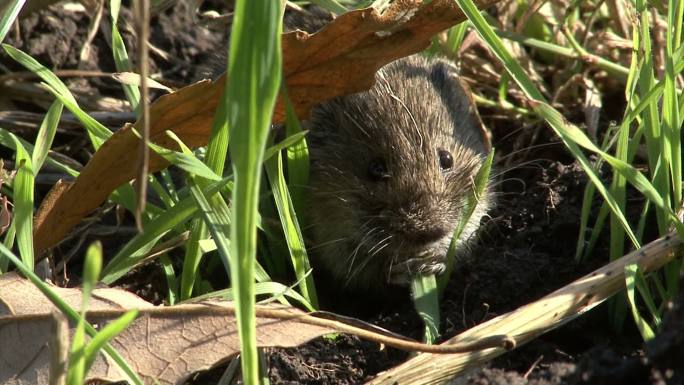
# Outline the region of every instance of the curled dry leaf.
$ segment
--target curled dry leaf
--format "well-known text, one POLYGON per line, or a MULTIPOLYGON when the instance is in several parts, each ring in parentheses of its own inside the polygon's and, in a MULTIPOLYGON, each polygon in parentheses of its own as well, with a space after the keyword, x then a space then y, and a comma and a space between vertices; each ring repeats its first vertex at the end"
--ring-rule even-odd
MULTIPOLYGON (((341 15, 320 31, 312 35, 299 31, 283 34, 284 73, 291 99, 300 117, 305 117, 316 103, 342 95, 354 93, 370 88, 374 82, 375 72, 384 65, 399 58, 416 53, 428 46, 432 35, 466 19, 453 0, 434 0, 428 4, 415 0, 396 1, 382 14, 372 8, 354 11, 341 15)), ((138 139, 128 127, 116 132, 96 153, 72 186, 55 200, 41 206, 35 222, 35 249, 38 254, 59 242, 81 219, 100 205, 116 187, 136 177, 137 159, 130 156, 131 149, 138 148, 138 139)), ((220 79, 215 82, 202 81, 160 98, 150 105, 150 139, 157 144, 171 148, 178 148, 164 133, 166 129, 173 131, 191 148, 207 145, 213 117, 225 81, 220 79)), ((162 158, 152 153, 149 165, 150 173, 168 166, 162 158)), ((279 102, 274 113, 273 122, 281 122, 284 117, 283 103, 279 102)), ((500 0, 477 0, 478 7, 485 8, 500 0)))
MULTIPOLYGON (((94 290, 90 303, 87 318, 93 325, 101 326, 132 309, 139 309, 139 317, 110 343, 137 373, 149 383, 180 384, 193 373, 207 369, 231 358, 239 352, 239 341, 233 302, 218 301, 163 307, 156 307, 131 293, 118 289, 103 288, 94 290)), ((46 343, 54 333, 56 308, 32 283, 14 273, 0 275, 0 383, 7 385, 40 385, 49 383, 50 357, 64 352, 64 343, 46 343)), ((486 338, 464 344, 444 346, 424 345, 355 320, 351 326, 347 317, 342 323, 328 313, 326 318, 319 318, 290 307, 278 306, 257 306, 257 344, 261 347, 294 347, 325 334, 340 332, 358 335, 363 338, 400 349, 448 353, 487 349, 509 343, 504 337, 486 338)), ((123 381, 124 377, 116 365, 100 354, 88 374, 88 379, 103 379, 109 381, 123 381)), ((78 289, 52 287, 54 291, 74 309, 80 306, 82 292, 78 289)))

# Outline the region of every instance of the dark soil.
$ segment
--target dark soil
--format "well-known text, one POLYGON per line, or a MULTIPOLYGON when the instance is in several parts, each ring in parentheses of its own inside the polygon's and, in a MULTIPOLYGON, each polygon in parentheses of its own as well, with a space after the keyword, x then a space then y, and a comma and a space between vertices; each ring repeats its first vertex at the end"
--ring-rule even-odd
MULTIPOLYGON (((574 261, 581 207, 586 177, 545 126, 523 127, 518 121, 489 120, 491 111, 482 111, 483 118, 493 130, 497 151, 496 206, 483 221, 479 238, 473 245, 471 256, 453 276, 442 302, 443 338, 447 338, 475 325, 537 299, 603 264, 606 259, 605 245, 599 241, 592 260, 579 264, 574 261), (528 147, 544 145, 513 156, 511 135, 528 147), (540 135, 531 135, 538 127, 540 135)), ((480 370, 470 373, 464 381, 469 384, 684 384, 684 300, 683 296, 669 314, 659 337, 643 346, 628 317, 620 334, 609 325, 608 306, 601 306, 577 320, 495 360, 480 370)), ((294 349, 269 349, 268 360, 271 382, 279 384, 358 384, 406 360, 409 354, 348 336, 321 338, 294 349)), ((19 24, 19 33, 10 33, 6 42, 27 52, 51 69, 92 69, 114 72, 109 46, 101 32, 94 38, 92 53, 86 61, 78 61, 79 53, 85 39, 90 18, 83 12, 66 11, 58 6, 25 17, 19 24)), ((224 49, 221 43, 225 37, 193 24, 185 1, 153 18, 152 43, 168 55, 152 54, 153 68, 168 84, 188 84, 194 79, 211 56, 224 49)), ((420 339, 423 327, 404 288, 382 298, 369 299, 357 293, 340 294, 322 288, 326 309, 366 320, 403 335, 420 339)), ((79 95, 123 97, 118 84, 106 78, 69 79, 68 85, 79 95)), ((128 279, 137 283, 129 286, 157 303, 163 298, 163 280, 159 271, 153 267, 128 279), (153 271, 160 288, 149 280, 148 271, 153 271)), ((82 162, 87 161, 87 152, 82 150, 83 139, 61 139, 61 145, 76 147, 71 156, 82 162)), ((196 378, 193 383, 210 383, 221 374, 221 368, 196 378)), ((2 52, 0 64, 13 72, 23 70, 2 52)), ((15 108, 41 113, 44 109, 16 100, 15 108)), ((126 32, 129 55, 134 58, 135 40, 126 32)), ((124 9, 121 16, 129 21, 131 15, 124 9)))

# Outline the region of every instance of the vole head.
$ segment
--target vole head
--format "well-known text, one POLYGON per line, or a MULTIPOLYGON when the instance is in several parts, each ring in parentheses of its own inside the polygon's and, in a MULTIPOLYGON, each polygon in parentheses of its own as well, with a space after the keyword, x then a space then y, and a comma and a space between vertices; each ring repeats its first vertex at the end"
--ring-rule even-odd
MULTIPOLYGON (((378 72, 376 85, 369 91, 336 99, 318 106, 308 122, 311 175, 309 194, 311 227, 316 266, 324 268, 349 286, 358 288, 375 287, 388 283, 406 283, 412 273, 440 273, 444 268, 445 256, 453 233, 461 217, 465 200, 473 187, 473 178, 481 166, 485 153, 480 122, 468 95, 459 82, 453 68, 443 61, 429 62, 421 57, 412 57, 390 64, 378 72)), ((484 199, 461 237, 466 240, 475 229, 487 207, 484 199)))

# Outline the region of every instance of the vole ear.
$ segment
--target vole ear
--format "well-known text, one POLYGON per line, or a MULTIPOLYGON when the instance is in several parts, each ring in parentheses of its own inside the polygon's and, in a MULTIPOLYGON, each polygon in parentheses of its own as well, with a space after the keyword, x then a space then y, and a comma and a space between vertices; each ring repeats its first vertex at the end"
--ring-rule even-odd
POLYGON ((472 120, 476 123, 481 133, 486 152, 491 151, 492 145, 491 143, 492 137, 491 131, 485 126, 479 114, 475 101, 473 97, 472 92, 469 86, 463 79, 456 75, 455 79, 460 85, 463 89, 465 94, 468 99, 469 103, 469 115, 472 120))
POLYGON ((459 75, 458 70, 455 65, 444 60, 439 60, 435 66, 435 70, 439 73, 432 75, 439 77, 438 84, 442 84, 450 89, 444 91, 461 94, 458 100, 467 100, 467 106, 463 106, 467 112, 469 120, 473 122, 475 126, 476 134, 480 136, 486 152, 491 151, 491 132, 485 126, 479 114, 469 86, 459 75))

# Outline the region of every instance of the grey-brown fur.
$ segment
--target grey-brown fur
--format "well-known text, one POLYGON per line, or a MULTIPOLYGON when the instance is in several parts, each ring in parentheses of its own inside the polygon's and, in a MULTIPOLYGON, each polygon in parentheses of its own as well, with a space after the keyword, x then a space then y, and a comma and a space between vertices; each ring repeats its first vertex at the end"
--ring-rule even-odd
MULTIPOLYGON (((444 270, 445 255, 453 232, 460 218, 465 199, 471 191, 473 180, 485 156, 480 120, 466 91, 459 82, 455 69, 447 62, 439 60, 429 61, 419 56, 412 56, 387 65, 378 72, 375 86, 369 91, 339 98, 323 103, 313 109, 311 118, 302 124, 310 131, 307 137, 311 161, 311 177, 307 192, 309 225, 306 234, 314 269, 324 269, 345 286, 358 289, 378 288, 390 283, 406 284, 411 274, 424 273, 438 273, 444 270), (448 152, 454 158, 452 167, 444 170, 440 167, 439 150, 448 152), (374 177, 368 168, 379 162, 386 166, 386 174, 381 178, 374 177)), ((288 30, 299 28, 313 33, 325 24, 330 14, 315 8, 311 13, 296 11, 286 14, 285 24, 288 30)), ((489 198, 484 197, 460 238, 466 241, 474 233, 488 206, 489 198)))
MULTIPOLYGON (((311 178, 308 197, 315 266, 327 270, 346 285, 358 288, 376 287, 388 283, 407 283, 410 273, 438 273, 442 271, 451 236, 459 220, 464 202, 472 187, 473 178, 481 166, 485 153, 479 120, 466 92, 457 79, 454 68, 444 61, 429 61, 417 55, 388 64, 376 76, 376 85, 369 91, 332 100, 316 107, 306 125, 310 130, 308 139, 311 161, 311 178), (369 170, 369 165, 384 162, 388 174, 379 180, 369 170), (441 169, 438 153, 442 149, 453 156, 453 167, 441 169)), ((488 203, 484 198, 463 234, 462 239, 468 239, 476 229, 488 203)))

